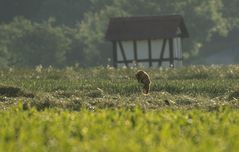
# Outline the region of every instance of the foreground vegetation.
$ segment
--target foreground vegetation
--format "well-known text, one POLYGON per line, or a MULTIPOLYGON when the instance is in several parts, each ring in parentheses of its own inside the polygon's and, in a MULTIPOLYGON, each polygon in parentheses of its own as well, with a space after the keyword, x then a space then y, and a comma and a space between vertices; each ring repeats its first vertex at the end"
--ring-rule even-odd
POLYGON ((40 65, 34 69, 2 69, 0 72, 0 118, 1 122, 0 127, 0 151, 122 151, 237 151, 238 147, 239 129, 238 113, 239 87, 239 66, 235 65, 228 66, 194 66, 177 69, 145 69, 151 77, 152 81, 151 92, 146 96, 142 94, 141 87, 134 78, 134 74, 137 70, 136 68, 128 69, 117 69, 100 67, 88 69, 73 67, 62 69, 55 69, 51 67, 44 68, 40 65))
POLYGON ((38 112, 32 109, 27 111, 22 111, 18 108, 0 112, 1 127, 0 134, 0 151, 21 151, 25 152, 30 151, 90 151, 88 152, 97 151, 181 151, 237 151, 239 147, 239 128, 239 116, 237 110, 225 109, 214 112, 209 112, 198 110, 174 110, 166 109, 158 111, 148 111, 146 113, 139 109, 133 111, 123 110, 99 110, 92 112, 88 110, 84 110, 77 112, 58 110, 46 110, 42 112, 38 112))

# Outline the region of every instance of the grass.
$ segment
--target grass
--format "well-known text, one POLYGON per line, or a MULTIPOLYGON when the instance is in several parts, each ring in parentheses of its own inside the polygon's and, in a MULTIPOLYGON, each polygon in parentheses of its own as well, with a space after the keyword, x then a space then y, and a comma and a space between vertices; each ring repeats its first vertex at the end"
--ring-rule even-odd
POLYGON ((238 115, 239 99, 239 66, 235 65, 228 66, 193 66, 176 69, 145 69, 151 77, 152 82, 150 94, 146 96, 142 94, 142 86, 134 79, 134 74, 138 69, 134 68, 130 69, 116 69, 99 67, 87 69, 70 67, 63 69, 48 68, 24 69, 17 69, 13 68, 0 70, 0 122, 0 151, 122 151, 238 151, 239 126, 238 115))

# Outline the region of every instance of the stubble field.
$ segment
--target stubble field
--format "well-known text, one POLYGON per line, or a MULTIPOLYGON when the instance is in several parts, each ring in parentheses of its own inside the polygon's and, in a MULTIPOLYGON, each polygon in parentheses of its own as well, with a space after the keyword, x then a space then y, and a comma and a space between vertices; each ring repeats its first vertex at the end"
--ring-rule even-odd
POLYGON ((239 148, 239 111, 239 65, 229 65, 227 66, 193 66, 176 69, 144 69, 151 77, 152 82, 150 94, 146 96, 142 94, 142 86, 138 84, 134 76, 135 72, 139 69, 134 68, 130 69, 117 69, 100 67, 87 69, 71 67, 63 69, 56 69, 51 67, 43 68, 39 66, 34 69, 24 69, 10 68, 0 70, 0 151, 122 151, 237 151, 239 148))

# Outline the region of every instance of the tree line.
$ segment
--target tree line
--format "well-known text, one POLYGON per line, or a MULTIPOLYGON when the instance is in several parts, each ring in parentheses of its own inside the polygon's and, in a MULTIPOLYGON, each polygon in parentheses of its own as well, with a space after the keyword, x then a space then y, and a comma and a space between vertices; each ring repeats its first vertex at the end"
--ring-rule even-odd
MULTIPOLYGON (((239 23, 238 11, 239 1, 235 0, 180 0, 108 0, 21 0, 0 0, 0 66, 33 66, 41 64, 45 66, 50 65, 60 67, 77 64, 84 66, 92 66, 109 64, 108 58, 111 58, 111 44, 105 40, 104 35, 110 18, 117 16, 150 15, 180 14, 184 17, 186 25, 190 34, 190 38, 185 41, 184 52, 185 63, 189 63, 199 56, 212 53, 217 53, 216 50, 223 47, 227 48, 227 45, 237 47, 237 44, 230 44, 239 40, 238 32, 239 23)), ((235 53, 235 58, 239 58, 239 53, 235 53)))

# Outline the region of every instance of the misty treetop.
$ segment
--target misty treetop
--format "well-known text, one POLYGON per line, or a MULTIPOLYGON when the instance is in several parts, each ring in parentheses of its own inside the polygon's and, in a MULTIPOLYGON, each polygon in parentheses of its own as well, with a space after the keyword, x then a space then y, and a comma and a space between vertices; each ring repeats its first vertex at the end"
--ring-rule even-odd
MULTIPOLYGON (((53 65, 59 67, 70 65, 77 63, 83 66, 87 66, 104 65, 109 64, 107 59, 111 57, 111 44, 105 40, 104 35, 110 18, 117 16, 152 15, 180 14, 184 17, 188 30, 190 34, 190 38, 185 40, 184 47, 184 57, 186 62, 189 63, 198 56, 217 52, 217 49, 223 47, 227 50, 227 45, 233 46, 228 41, 238 42, 239 38, 238 33, 239 21, 237 5, 239 7, 239 1, 235 0, 180 0, 120 0, 40 0, 42 1, 34 0, 0 0, 0 66, 33 66, 41 64, 45 66, 53 65), (230 36, 230 39, 226 39, 222 42, 216 43, 219 39, 225 38, 230 36)), ((239 53, 235 53, 235 58, 239 57, 239 53)))

